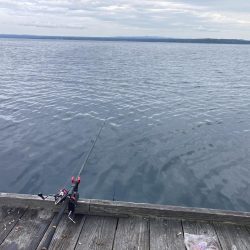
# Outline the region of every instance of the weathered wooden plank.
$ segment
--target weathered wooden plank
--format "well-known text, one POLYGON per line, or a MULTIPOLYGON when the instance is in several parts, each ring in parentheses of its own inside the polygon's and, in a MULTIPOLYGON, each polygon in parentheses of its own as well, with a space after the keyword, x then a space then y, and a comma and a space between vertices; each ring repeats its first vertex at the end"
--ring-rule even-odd
POLYGON ((21 208, 20 208, 0 207, 0 245, 8 235, 24 213, 25 211, 25 209, 21 208))
POLYGON ((182 223, 183 225, 184 235, 185 237, 185 233, 199 235, 203 235, 207 236, 214 237, 215 241, 214 242, 215 246, 219 249, 221 249, 221 246, 218 238, 214 227, 212 223, 206 222, 183 221, 182 223))
MULTIPOLYGON (((58 212, 60 208, 60 206, 55 206, 54 203, 54 199, 53 197, 49 197, 45 200, 43 200, 39 197, 36 195, 21 194, 9 193, 0 193, 0 205, 2 206, 17 207, 19 208, 24 207, 24 208, 29 207, 33 209, 39 208, 43 208, 47 210, 50 210, 54 212, 58 212)), ((89 211, 89 199, 85 199, 78 203, 76 210, 77 213, 87 214, 89 211)))
POLYGON ((5 239, 1 245, 0 248, 5 250, 12 249, 20 249, 31 250, 36 249, 45 232, 53 217, 53 213, 46 210, 38 210, 28 209, 21 218, 10 233, 5 239))
POLYGON ((44 234, 37 248, 37 250, 41 250, 43 246, 43 244, 44 244, 47 237, 56 220, 56 214, 57 216, 56 212, 52 220, 47 228, 47 229, 44 234))
POLYGON ((249 232, 249 237, 250 235, 250 226, 246 226, 247 231, 249 232))
POLYGON ((65 215, 62 220, 59 224, 57 229, 58 229, 55 234, 50 245, 49 250, 51 250, 56 249, 54 250, 61 249, 74 250, 84 223, 85 219, 86 218, 82 215, 76 215, 75 218, 75 223, 74 223, 67 218, 67 215, 65 215))
POLYGON ((181 221, 168 219, 169 220, 163 219, 151 219, 150 222, 150 249, 153 250, 183 250, 185 249, 181 221))
POLYGON ((214 223, 214 226, 218 236, 221 245, 223 249, 244 250, 249 250, 250 248, 250 238, 249 234, 244 226, 235 225, 223 223, 214 223))
POLYGON ((90 200, 89 206, 90 204, 89 210, 90 214, 112 214, 116 216, 138 216, 156 218, 171 218, 191 220, 202 220, 207 221, 230 222, 238 224, 250 224, 250 213, 244 212, 225 211, 221 210, 198 208, 191 208, 171 206, 152 204, 146 204, 138 203, 110 201, 94 200, 90 200))
MULTIPOLYGON (((82 215, 76 215, 75 218, 75 223, 74 223, 68 219, 67 215, 64 215, 57 228, 52 240, 49 248, 50 250, 55 249, 61 249, 74 250, 84 222, 86 218, 82 215)), ((51 223, 46 232, 37 249, 41 250, 50 230, 56 218, 54 216, 54 218, 51 223)))
POLYGON ((87 217, 84 224, 78 241, 75 249, 78 250, 111 250, 114 239, 115 232, 117 224, 117 218, 105 217, 91 216, 87 216, 87 217))
POLYGON ((120 218, 118 222, 118 225, 115 237, 113 249, 116 250, 135 250, 133 249, 141 250, 145 250, 150 249, 149 242, 149 221, 145 219, 141 218, 120 218))
MULTIPOLYGON (((183 207, 162 205, 125 202, 98 200, 83 199, 78 201, 77 213, 84 214, 100 215, 121 217, 136 216, 155 218, 172 218, 188 220, 197 220, 221 222, 229 222, 239 224, 250 225, 250 212, 239 212, 199 208, 189 208, 183 207)), ((33 208, 43 208, 50 209, 53 211, 58 211, 58 207, 54 205, 53 199, 49 199, 45 201, 41 200, 38 196, 31 195, 9 194, 5 193, 0 193, 0 204, 3 204, 15 207, 26 207, 27 205, 33 208)))
POLYGON ((201 222, 195 221, 197 222, 191 221, 184 221, 186 220, 182 221, 184 232, 185 233, 194 234, 207 235, 212 236, 216 236, 217 238, 215 230, 212 224, 208 222, 201 222))

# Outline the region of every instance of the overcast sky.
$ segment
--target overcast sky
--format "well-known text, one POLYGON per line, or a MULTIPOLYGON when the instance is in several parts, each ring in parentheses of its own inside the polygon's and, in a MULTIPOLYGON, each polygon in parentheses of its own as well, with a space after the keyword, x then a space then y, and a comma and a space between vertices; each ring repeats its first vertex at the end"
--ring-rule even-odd
POLYGON ((207 37, 216 38, 237 38, 250 39, 250 0, 176 0, 169 1, 159 0, 51 0, 0 0, 0 33, 5 34, 26 34, 49 35, 99 36, 158 36, 182 38, 203 38, 207 37))

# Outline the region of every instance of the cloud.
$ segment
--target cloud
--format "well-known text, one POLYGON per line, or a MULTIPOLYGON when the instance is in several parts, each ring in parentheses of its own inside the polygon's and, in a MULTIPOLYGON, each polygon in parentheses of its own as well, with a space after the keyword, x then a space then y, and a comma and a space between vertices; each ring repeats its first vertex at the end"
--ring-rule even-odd
POLYGON ((27 0, 23 1, 13 0, 1 0, 0 5, 0 31, 4 28, 3 23, 8 23, 8 27, 15 26, 32 27, 50 30, 64 30, 68 34, 72 28, 75 32, 79 31, 78 35, 100 35, 97 33, 111 35, 128 35, 129 29, 132 33, 135 31, 145 35, 152 35, 156 34, 168 36, 169 32, 173 34, 175 30, 183 28, 188 29, 193 36, 204 35, 204 31, 211 35, 219 30, 225 31, 225 35, 229 35, 227 26, 230 25, 236 34, 238 29, 247 36, 247 31, 250 27, 250 16, 243 10, 239 11, 239 2, 244 3, 244 0, 238 0, 237 11, 233 11, 233 0, 227 0, 230 4, 230 9, 226 4, 225 0, 218 1, 212 0, 199 1, 195 0, 166 1, 160 0, 75 0, 27 0), (222 6, 217 2, 223 2, 222 6))
POLYGON ((75 29, 77 30, 82 29, 80 30, 85 29, 85 27, 80 25, 62 24, 49 23, 45 24, 33 23, 20 23, 20 25, 30 27, 42 28, 57 29, 75 29))

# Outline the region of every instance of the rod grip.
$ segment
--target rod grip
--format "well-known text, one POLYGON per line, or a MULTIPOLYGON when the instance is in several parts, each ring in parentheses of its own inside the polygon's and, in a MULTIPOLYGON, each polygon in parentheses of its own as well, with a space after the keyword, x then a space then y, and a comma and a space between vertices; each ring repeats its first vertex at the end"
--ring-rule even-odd
POLYGON ((66 199, 63 204, 55 220, 55 221, 52 226, 41 249, 43 250, 47 250, 49 247, 54 235, 58 225, 63 215, 65 210, 66 210, 68 203, 68 199, 66 199))

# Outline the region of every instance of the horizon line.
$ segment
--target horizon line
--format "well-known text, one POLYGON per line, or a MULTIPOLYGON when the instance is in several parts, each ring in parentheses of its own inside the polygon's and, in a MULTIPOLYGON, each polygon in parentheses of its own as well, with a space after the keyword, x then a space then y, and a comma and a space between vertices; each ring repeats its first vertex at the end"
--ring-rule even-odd
POLYGON ((250 40, 233 38, 179 38, 159 36, 80 36, 58 35, 41 35, 21 34, 0 34, 0 38, 15 38, 38 39, 44 39, 67 40, 84 40, 107 41, 127 41, 150 42, 172 42, 193 43, 208 43, 231 44, 250 44, 250 40))

